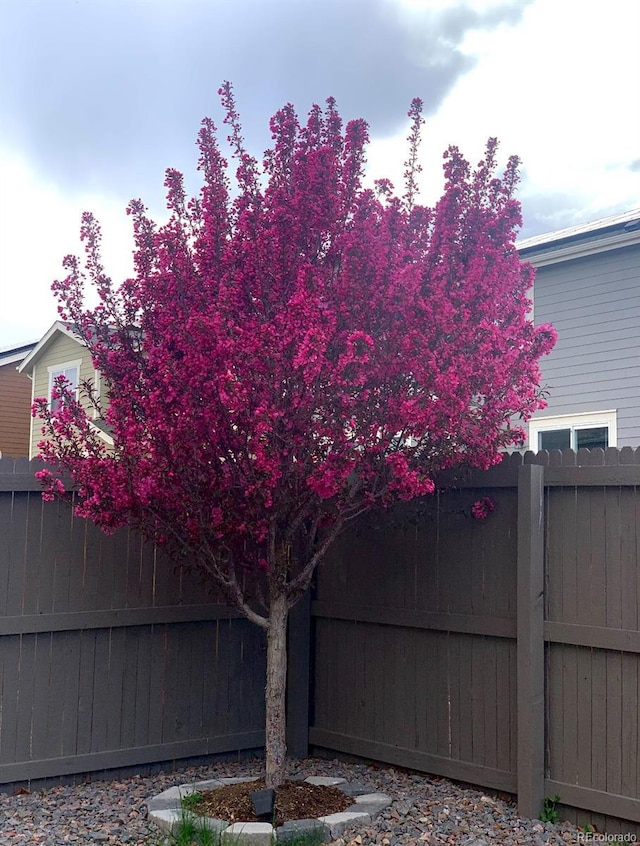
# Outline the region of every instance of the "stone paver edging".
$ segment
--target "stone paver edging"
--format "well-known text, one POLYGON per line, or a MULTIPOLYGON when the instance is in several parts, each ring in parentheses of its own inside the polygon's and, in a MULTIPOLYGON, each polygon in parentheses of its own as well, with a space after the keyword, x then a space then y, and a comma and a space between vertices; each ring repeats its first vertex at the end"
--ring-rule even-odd
POLYGON ((345 811, 313 819, 292 820, 275 829, 270 823, 254 822, 240 822, 232 824, 228 821, 209 817, 199 817, 185 810, 181 803, 182 798, 192 793, 210 790, 230 784, 254 781, 259 777, 222 778, 172 787, 153 797, 147 801, 148 817, 155 825, 164 830, 175 833, 182 821, 188 818, 196 820, 219 836, 221 846, 272 846, 275 840, 282 844, 321 829, 323 842, 337 839, 344 830, 356 824, 367 824, 391 803, 391 798, 384 793, 369 793, 364 786, 348 783, 345 779, 319 776, 312 776, 303 780, 309 784, 336 787, 354 799, 354 803, 345 811))

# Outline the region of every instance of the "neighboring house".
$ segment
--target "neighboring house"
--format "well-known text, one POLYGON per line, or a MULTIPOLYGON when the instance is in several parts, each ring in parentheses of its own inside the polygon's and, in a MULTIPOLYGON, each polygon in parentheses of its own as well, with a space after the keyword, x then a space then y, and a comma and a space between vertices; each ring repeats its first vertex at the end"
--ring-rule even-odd
POLYGON ((33 342, 0 350, 0 456, 15 458, 29 456, 30 432, 31 383, 27 376, 17 371, 19 366, 37 344, 33 342))
MULTIPOLYGON (((92 381, 98 388, 100 384, 100 374, 94 368, 89 351, 84 343, 71 329, 68 323, 56 321, 20 364, 19 371, 31 378, 31 400, 37 397, 48 397, 52 403, 51 394, 54 380, 61 375, 76 389, 84 381, 92 381)), ((29 439, 29 457, 33 459, 38 453, 38 442, 42 439, 41 422, 38 418, 31 418, 31 425, 29 439)), ((113 441, 102 427, 102 421, 96 420, 96 429, 108 444, 113 441)))
POLYGON ((541 361, 543 387, 548 393, 548 407, 536 414, 529 424, 529 448, 534 450, 560 448, 640 446, 640 209, 587 224, 523 240, 517 244, 521 259, 537 267, 533 296, 535 324, 551 322, 558 332, 558 342, 550 355, 541 361))

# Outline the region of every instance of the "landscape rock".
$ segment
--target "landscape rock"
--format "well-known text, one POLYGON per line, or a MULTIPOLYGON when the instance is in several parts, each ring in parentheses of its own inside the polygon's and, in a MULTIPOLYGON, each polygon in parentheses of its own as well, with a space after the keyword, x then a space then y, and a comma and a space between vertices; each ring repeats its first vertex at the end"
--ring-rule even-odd
POLYGON ((361 825, 371 821, 370 817, 367 813, 359 812, 345 811, 321 817, 318 819, 329 828, 331 835, 334 839, 341 835, 344 831, 356 825, 361 825))
POLYGON ((317 831, 322 837, 322 842, 326 842, 330 838, 331 834, 328 826, 317 819, 300 819, 286 822, 281 826, 276 829, 276 839, 278 843, 286 843, 291 840, 295 840, 317 831))
MULTIPOLYGON (((308 777, 309 773, 330 778, 344 778, 344 783, 367 786, 365 793, 383 792, 397 802, 413 802, 408 812, 404 817, 394 808, 396 819, 386 809, 373 820, 366 814, 366 822, 358 822, 338 835, 327 834, 326 842, 333 836, 339 846, 498 846, 575 846, 584 840, 584 833, 568 822, 544 825, 543 830, 535 830, 541 821, 519 817, 513 803, 502 796, 449 781, 387 767, 315 758, 290 761, 291 775, 308 777), (450 810, 440 821, 437 816, 446 809, 450 810)), ((153 831, 147 813, 148 798, 174 788, 177 799, 179 785, 193 787, 200 782, 230 778, 243 782, 263 772, 264 760, 214 760, 209 764, 181 767, 175 770, 108 780, 79 781, 74 785, 59 785, 16 794, 0 793, 0 841, 3 846, 62 846, 66 844, 89 846, 93 842, 108 842, 114 846, 148 846, 158 840, 158 830, 153 831), (109 832, 109 841, 92 840, 91 833, 109 832)))

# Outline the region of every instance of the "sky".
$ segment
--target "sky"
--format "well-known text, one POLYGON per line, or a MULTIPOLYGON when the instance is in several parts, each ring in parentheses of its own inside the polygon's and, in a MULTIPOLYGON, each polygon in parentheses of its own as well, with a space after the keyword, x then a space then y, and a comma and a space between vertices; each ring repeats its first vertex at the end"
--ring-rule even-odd
POLYGON ((524 219, 522 238, 640 207, 640 110, 638 106, 640 7, 638 0, 611 0, 587 3, 582 0, 0 0, 0 349, 39 339, 58 316, 50 284, 62 274, 63 256, 80 252, 79 227, 82 210, 94 211, 103 226, 103 259, 108 273, 118 282, 131 274, 132 239, 125 207, 130 199, 141 197, 157 220, 163 218, 163 169, 173 166, 184 172, 188 190, 198 192, 195 140, 202 117, 223 120, 217 90, 224 79, 233 83, 248 148, 259 156, 269 145, 268 118, 286 102, 292 102, 301 116, 333 95, 344 119, 364 117, 370 125, 368 179, 388 177, 401 189, 409 101, 416 96, 424 100, 426 123, 421 151, 423 203, 434 204, 442 188, 442 152, 453 143, 473 162, 479 158, 488 137, 498 136, 503 162, 513 153, 522 159, 521 199, 524 219))

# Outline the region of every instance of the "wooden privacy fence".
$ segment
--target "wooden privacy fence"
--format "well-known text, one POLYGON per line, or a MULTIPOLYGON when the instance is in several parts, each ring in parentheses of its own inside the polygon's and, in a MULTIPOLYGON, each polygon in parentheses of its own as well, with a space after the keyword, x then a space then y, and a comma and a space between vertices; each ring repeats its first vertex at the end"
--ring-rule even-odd
POLYGON ((640 450, 623 449, 509 456, 499 467, 458 480, 455 489, 399 509, 382 519, 363 521, 341 540, 330 561, 320 572, 314 602, 313 707, 309 740, 315 746, 417 769, 517 794, 520 813, 538 817, 545 797, 561 796, 563 814, 606 830, 640 833, 640 450), (471 504, 486 495, 496 508, 484 521, 472 518, 471 504))
POLYGON ((122 530, 108 537, 88 522, 74 517, 67 504, 43 502, 35 476, 36 461, 0 459, 0 784, 160 762, 180 758, 256 748, 263 745, 264 642, 260 631, 203 591, 195 578, 188 579, 174 572, 172 565, 132 532, 122 530))
MULTIPOLYGON (((512 455, 492 470, 454 479, 455 487, 357 525, 342 538, 318 576, 314 598, 295 607, 291 625, 288 708, 290 752, 303 756, 308 745, 408 767, 518 794, 520 812, 537 817, 544 796, 561 795, 563 814, 607 830, 640 833, 640 449, 512 455), (471 517, 471 505, 486 495, 496 508, 484 521, 471 517)), ((62 504, 42 502, 34 474, 36 463, 0 460, 0 784, 261 747, 263 741, 264 645, 262 632, 205 593, 194 577, 181 576, 151 547, 126 530, 107 537, 62 504)))

